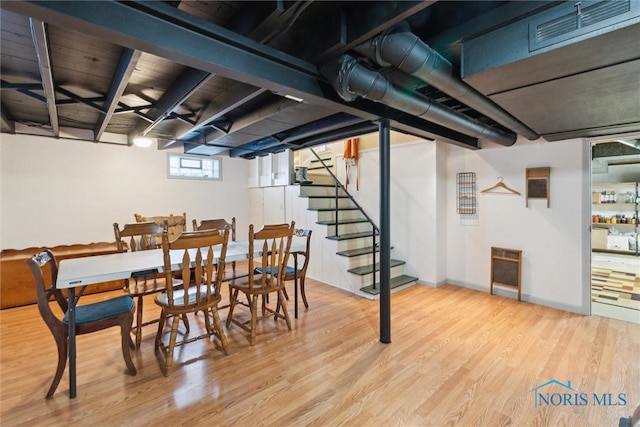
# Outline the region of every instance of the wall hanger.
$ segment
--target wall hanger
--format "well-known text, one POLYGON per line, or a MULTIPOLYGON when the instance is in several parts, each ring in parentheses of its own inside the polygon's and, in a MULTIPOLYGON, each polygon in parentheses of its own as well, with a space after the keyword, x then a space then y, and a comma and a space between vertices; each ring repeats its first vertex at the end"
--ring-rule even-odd
POLYGON ((500 181, 499 182, 493 186, 485 189, 480 192, 483 193, 491 193, 504 194, 509 194, 507 193, 503 192, 499 192, 493 191, 500 188, 504 189, 508 192, 519 195, 521 194, 517 191, 510 188, 503 183, 503 177, 499 176, 501 177, 496 178, 500 181))

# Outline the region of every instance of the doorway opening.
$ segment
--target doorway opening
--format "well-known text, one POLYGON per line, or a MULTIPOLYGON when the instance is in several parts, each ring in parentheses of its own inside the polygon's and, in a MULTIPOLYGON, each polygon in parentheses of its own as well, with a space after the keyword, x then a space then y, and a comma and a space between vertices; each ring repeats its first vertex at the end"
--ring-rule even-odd
POLYGON ((640 324, 640 249, 639 244, 640 222, 640 136, 631 137, 627 136, 603 140, 591 141, 591 278, 591 314, 640 324))

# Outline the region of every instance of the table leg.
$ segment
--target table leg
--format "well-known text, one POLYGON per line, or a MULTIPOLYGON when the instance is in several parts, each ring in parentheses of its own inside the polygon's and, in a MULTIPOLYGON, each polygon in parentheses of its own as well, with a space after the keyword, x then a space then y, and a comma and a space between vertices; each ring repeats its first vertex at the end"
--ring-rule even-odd
POLYGON ((68 326, 69 342, 68 348, 69 350, 69 398, 76 398, 76 332, 76 325, 75 321, 76 313, 76 306, 75 289, 71 287, 68 292, 68 298, 69 302, 68 313, 69 322, 68 326))
POLYGON ((294 261, 294 316, 297 320, 298 316, 298 281, 297 274, 298 268, 297 253, 293 253, 294 261))

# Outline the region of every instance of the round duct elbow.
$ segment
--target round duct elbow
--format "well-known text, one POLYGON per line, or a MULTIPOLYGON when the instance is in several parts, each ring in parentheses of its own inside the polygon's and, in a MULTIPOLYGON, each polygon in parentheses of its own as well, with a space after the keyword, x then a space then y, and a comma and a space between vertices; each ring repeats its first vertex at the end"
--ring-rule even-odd
POLYGON ((377 102, 387 105, 393 108, 430 121, 459 132, 483 140, 489 140, 505 146, 513 145, 517 139, 515 134, 487 126, 452 109, 436 102, 418 93, 398 89, 381 74, 364 66, 351 56, 343 55, 337 63, 339 65, 337 69, 333 69, 334 76, 326 75, 332 83, 338 94, 347 101, 352 101, 359 96, 377 102))
POLYGON ((531 141, 540 138, 538 134, 526 125, 459 78, 458 72, 449 61, 411 32, 410 27, 405 21, 397 25, 355 48, 357 52, 373 60, 381 66, 393 66, 404 72, 420 79, 515 132, 519 133, 531 141))

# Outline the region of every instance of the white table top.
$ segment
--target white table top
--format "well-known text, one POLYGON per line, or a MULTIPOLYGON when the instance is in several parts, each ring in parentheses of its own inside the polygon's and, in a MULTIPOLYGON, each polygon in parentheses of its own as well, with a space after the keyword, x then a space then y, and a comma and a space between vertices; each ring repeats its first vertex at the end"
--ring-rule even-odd
MULTIPOLYGON (((62 289, 130 278, 133 272, 155 269, 162 273, 164 264, 162 249, 124 253, 118 253, 61 260, 59 264, 57 287, 62 289)), ((225 262, 245 260, 249 258, 248 251, 248 241, 233 241, 228 243, 225 262)), ((182 261, 183 251, 179 250, 171 252, 171 261, 172 269, 179 269, 182 261)), ((290 251, 304 249, 304 245, 292 243, 290 251)), ((213 253, 217 262, 219 255, 219 248, 213 253)), ((257 250, 255 256, 261 256, 257 250)))

